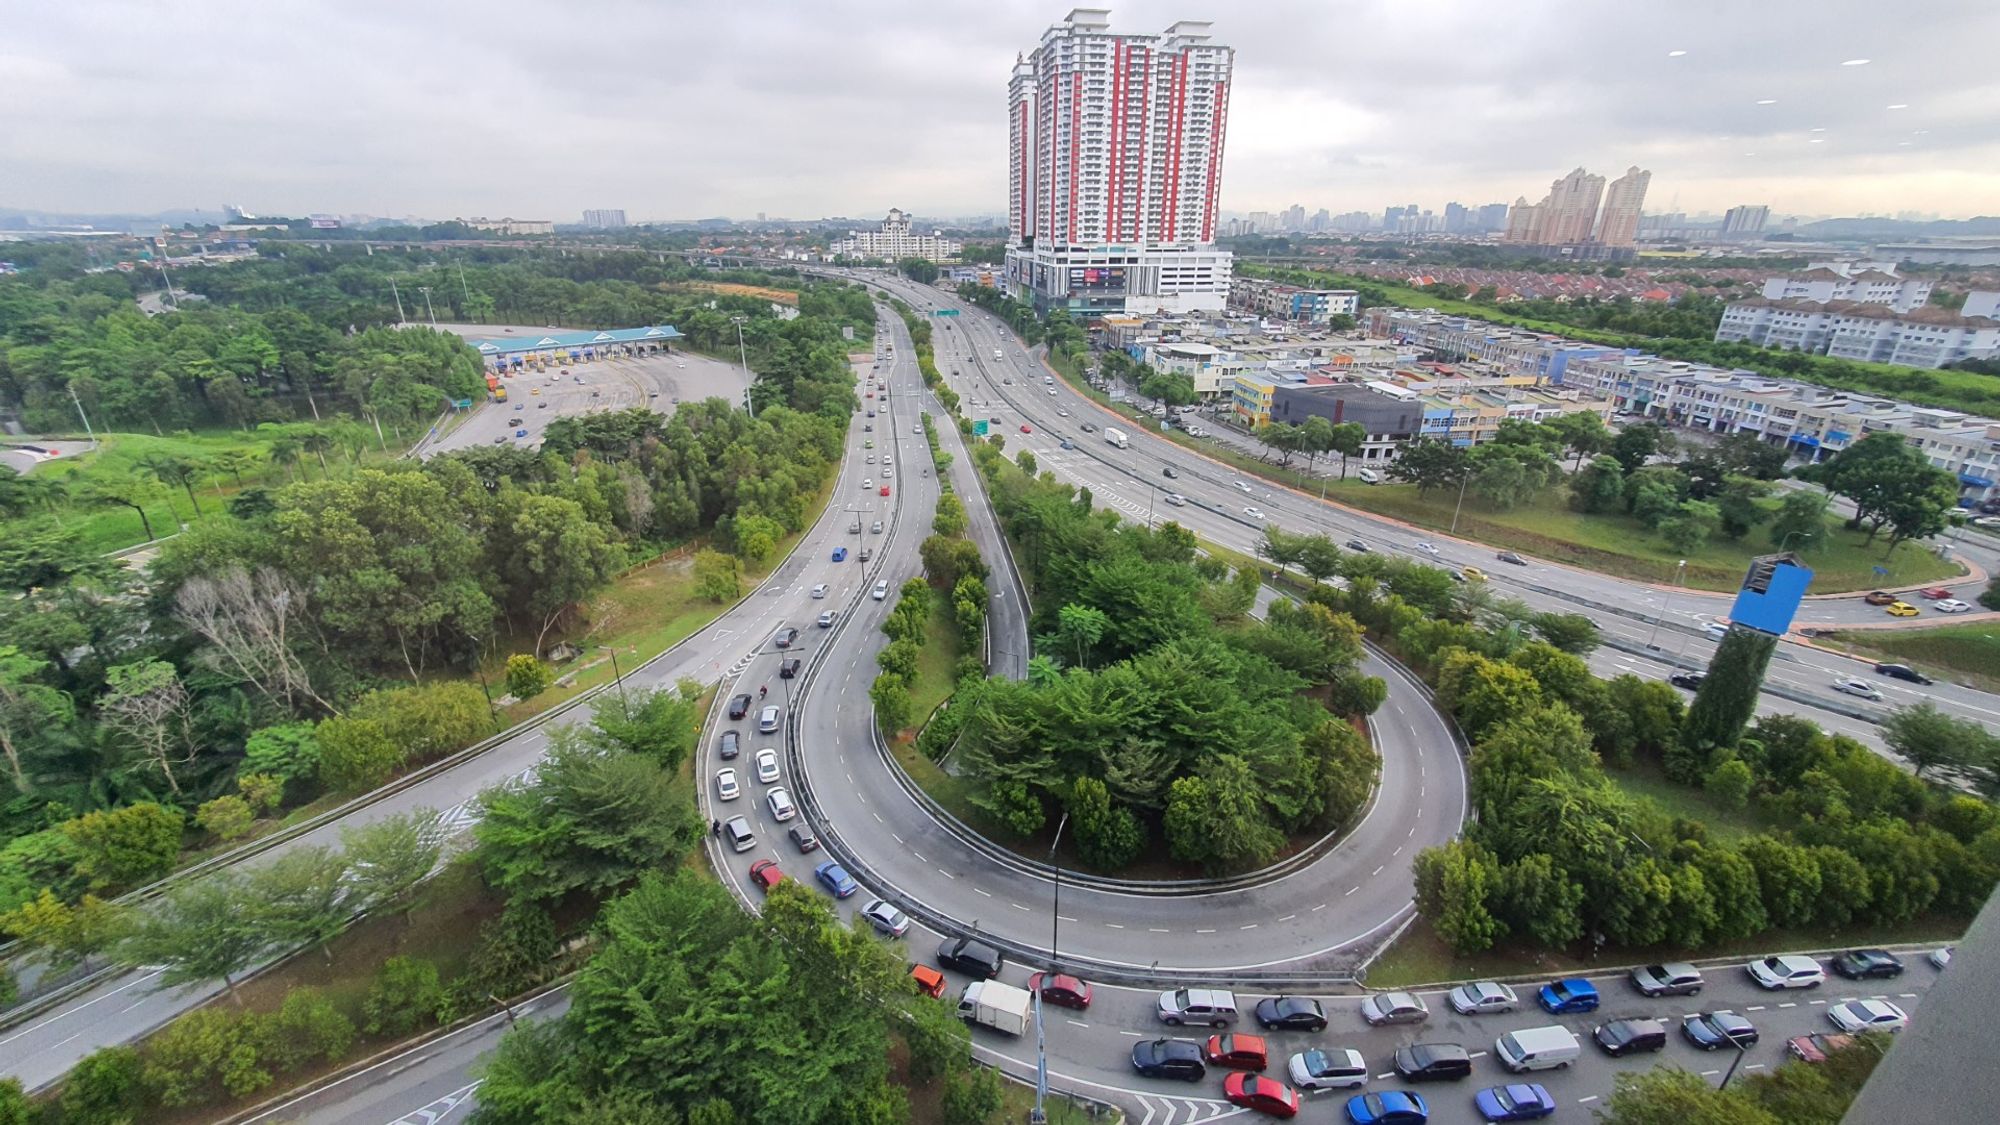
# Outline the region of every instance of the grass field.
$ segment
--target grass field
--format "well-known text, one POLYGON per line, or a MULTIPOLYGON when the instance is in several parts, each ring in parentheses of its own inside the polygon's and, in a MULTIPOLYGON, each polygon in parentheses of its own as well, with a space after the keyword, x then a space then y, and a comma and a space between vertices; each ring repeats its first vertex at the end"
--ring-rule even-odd
POLYGON ((661 289, 678 292, 689 291, 702 291, 734 296, 749 296, 778 303, 796 306, 799 296, 797 291, 765 287, 740 283, 688 281, 684 282, 662 283, 661 289))
POLYGON ((1627 769, 1606 768, 1605 772, 1614 785, 1634 799, 1652 807, 1669 817, 1677 817, 1705 824, 1717 841, 1728 842, 1766 830, 1770 825, 1764 823, 1753 808, 1736 810, 1710 797, 1705 791, 1673 782, 1654 766, 1641 763, 1627 769))
POLYGON ((916 673, 910 689, 913 704, 911 713, 919 724, 950 696, 955 686, 954 672, 960 654, 958 636, 952 621, 952 607, 946 594, 931 587, 932 606, 926 629, 926 636, 919 656, 916 673))
POLYGON ((1823 637, 1818 641, 1871 657, 1907 663, 1936 677, 1954 681, 1987 691, 2000 691, 2000 622, 1986 621, 1921 629, 1899 630, 1847 630, 1823 637))

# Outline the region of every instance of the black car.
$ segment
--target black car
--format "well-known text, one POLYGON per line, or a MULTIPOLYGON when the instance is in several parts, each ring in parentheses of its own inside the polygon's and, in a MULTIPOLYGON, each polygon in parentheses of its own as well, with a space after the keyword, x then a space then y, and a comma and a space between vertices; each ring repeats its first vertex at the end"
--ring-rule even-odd
POLYGON ((773 639, 774 646, 779 649, 787 649, 795 642, 799 634, 798 628, 786 626, 778 630, 773 639))
POLYGON ((795 822, 788 828, 787 833, 800 853, 809 853, 818 849, 820 844, 812 830, 804 824, 795 822))
POLYGON ((1139 1074, 1151 1077, 1168 1078, 1192 1082, 1204 1080, 1206 1070, 1201 1045, 1195 1041, 1182 1039, 1162 1038, 1134 1044, 1131 1063, 1139 1074))
POLYGON ((1319 1003, 1311 998, 1288 996, 1261 999, 1255 1007, 1255 1016, 1260 1026, 1267 1030, 1298 1030, 1318 1032, 1325 1029, 1328 1021, 1319 1003))
POLYGON ((1170 466, 1163 468, 1163 476, 1167 478, 1178 478, 1178 473, 1170 466))
POLYGON ((999 975, 1004 964, 1000 952, 971 938, 946 939, 936 948, 936 959, 941 966, 980 980, 990 979, 999 975))
POLYGON ((1345 545, 1346 549, 1361 553, 1369 553, 1371 550, 1366 543, 1357 538, 1346 541, 1345 545))
POLYGON ((782 661, 779 667, 779 675, 781 679, 791 679, 797 676, 802 666, 802 659, 795 657, 791 657, 782 661))
POLYGON ((1704 680, 1704 674, 1691 672, 1676 672, 1669 676, 1669 682, 1672 686, 1689 690, 1699 690, 1704 680))
POLYGON ((1088 433, 1093 433, 1098 431, 1096 426, 1088 422, 1081 424, 1081 431, 1088 433))
POLYGON ((1523 557, 1512 551, 1501 551, 1496 554, 1496 558, 1500 561, 1514 565, 1523 566, 1529 565, 1523 557))
POLYGON ((752 697, 746 693, 732 697, 728 706, 728 717, 733 720, 739 720, 745 717, 752 705, 752 697))
POLYGON ((1931 678, 1904 664, 1892 663, 1879 663, 1874 666, 1874 671, 1878 674, 1904 681, 1921 685, 1929 685, 1934 682, 1931 678))
POLYGON ((1397 1048, 1394 1054, 1394 1070, 1405 1082, 1460 1080, 1470 1075, 1472 1067, 1469 1053, 1461 1045, 1448 1043, 1418 1043, 1397 1048))
POLYGON ((1844 978, 1852 980, 1869 979, 1890 979, 1900 976, 1904 970, 1904 964, 1891 953, 1880 949, 1849 950, 1832 959, 1829 965, 1834 972, 1844 978))
POLYGON ((1606 1054, 1617 1057, 1640 1052, 1657 1052, 1664 1048, 1666 1041, 1665 1028, 1659 1021, 1651 1019, 1617 1019, 1594 1028, 1593 1036, 1598 1045, 1606 1054))
POLYGON ((740 732, 732 729, 722 732, 718 744, 719 756, 725 760, 736 759, 740 754, 740 732))
POLYGON ((1729 1045, 1732 1041, 1739 1047, 1746 1049, 1755 1045, 1759 1040, 1759 1032, 1748 1019, 1732 1011, 1719 1011, 1692 1015, 1685 1018, 1681 1026, 1683 1036, 1693 1045, 1704 1050, 1715 1050, 1729 1045))

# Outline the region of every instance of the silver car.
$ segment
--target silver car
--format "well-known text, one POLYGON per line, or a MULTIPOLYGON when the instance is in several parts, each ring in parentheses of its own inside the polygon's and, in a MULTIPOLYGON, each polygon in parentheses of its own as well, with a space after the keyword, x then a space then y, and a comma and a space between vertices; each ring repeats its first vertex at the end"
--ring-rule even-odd
POLYGON ((908 916, 884 900, 878 898, 871 901, 863 907, 860 913, 880 934, 892 937, 902 937, 912 925, 908 916))
POLYGON ((1372 995, 1365 999, 1361 1007, 1362 1016, 1372 1027, 1385 1024, 1418 1023, 1425 1021, 1429 1016, 1428 1008, 1420 998, 1408 992, 1390 992, 1372 995))
POLYGON ((1831 686, 1835 691, 1864 698, 1873 701, 1879 701, 1883 698, 1881 693, 1874 685, 1862 680, 1854 679, 1841 679, 1833 682, 1831 686))
POLYGON ((1449 992, 1447 998, 1452 1008, 1460 1014, 1469 1015, 1512 1012, 1519 1006, 1518 994, 1509 986, 1497 982, 1483 981, 1460 985, 1449 992))

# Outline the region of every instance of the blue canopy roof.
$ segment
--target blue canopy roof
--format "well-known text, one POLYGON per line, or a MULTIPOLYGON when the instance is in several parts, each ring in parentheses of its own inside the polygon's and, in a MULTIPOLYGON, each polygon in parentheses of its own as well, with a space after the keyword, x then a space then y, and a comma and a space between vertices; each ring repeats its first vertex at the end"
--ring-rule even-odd
POLYGON ((468 340, 482 355, 489 357, 508 354, 646 342, 662 342, 680 339, 684 336, 669 324, 639 328, 594 331, 552 332, 530 336, 513 336, 468 340))

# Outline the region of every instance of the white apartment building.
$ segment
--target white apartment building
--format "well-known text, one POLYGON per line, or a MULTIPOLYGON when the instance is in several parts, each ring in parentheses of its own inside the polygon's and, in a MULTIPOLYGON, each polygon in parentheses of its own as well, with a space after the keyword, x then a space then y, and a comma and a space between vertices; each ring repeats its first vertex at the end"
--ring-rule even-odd
POLYGON ((583 213, 583 225, 595 229, 623 229, 627 227, 626 212, 622 209, 586 209, 583 213))
POLYGON ((1725 310, 1714 337, 1718 341, 1738 340, 1841 358, 1933 369, 1962 360, 1988 358, 2000 353, 2000 320, 1993 315, 1993 299, 2000 295, 1973 293, 1967 307, 1986 309, 1986 315, 1968 315, 1925 305, 1899 312, 1891 304, 1874 302, 1753 299, 1730 303, 1725 310))
POLYGON ((909 216, 899 209, 891 209, 877 232, 850 231, 848 238, 832 242, 830 253, 835 257, 896 260, 915 257, 935 262, 956 259, 963 248, 960 241, 943 237, 941 231, 934 230, 928 234, 914 234, 909 216))
POLYGON ((1312 324, 1326 324, 1333 315, 1356 316, 1359 308, 1359 293, 1353 290, 1312 289, 1259 279, 1238 277, 1233 280, 1231 290, 1231 305, 1269 317, 1312 324))
POLYGON ((1807 300, 1816 302, 1849 301, 1888 306, 1901 313, 1922 306, 1929 298, 1933 285, 1929 280, 1899 277, 1892 263, 1813 263, 1804 273, 1769 277, 1765 282, 1761 296, 1771 300, 1807 300))
POLYGON ((498 220, 492 220, 482 217, 476 217, 459 220, 472 229, 510 236, 544 234, 555 234, 555 225, 553 221, 528 220, 517 220, 509 217, 498 220))
POLYGON ((1009 83, 1009 242, 1005 281, 1010 293, 1031 299, 1038 309, 1061 307, 1078 313, 1219 311, 1227 304, 1232 256, 1214 245, 1234 48, 1212 43, 1207 22, 1179 21, 1157 36, 1112 34, 1107 9, 1078 8, 1045 32, 1039 45, 1016 61, 1009 83))

